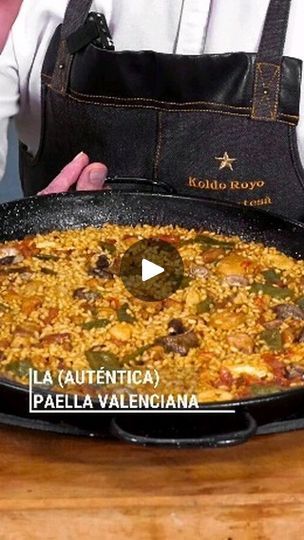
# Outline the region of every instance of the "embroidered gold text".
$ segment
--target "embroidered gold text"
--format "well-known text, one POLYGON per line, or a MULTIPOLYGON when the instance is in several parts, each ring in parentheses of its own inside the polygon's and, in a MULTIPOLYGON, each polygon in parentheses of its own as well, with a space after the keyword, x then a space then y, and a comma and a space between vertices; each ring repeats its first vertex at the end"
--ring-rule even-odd
POLYGON ((256 207, 261 206, 266 206, 271 205, 273 204, 272 199, 268 196, 266 196, 266 197, 262 199, 250 200, 244 200, 242 204, 246 206, 256 207))
POLYGON ((227 190, 232 191, 253 191, 265 187, 265 181, 261 180, 262 179, 244 181, 236 179, 229 181, 220 181, 216 179, 199 179, 196 177, 190 176, 187 183, 188 187, 204 190, 217 191, 223 191, 227 190))

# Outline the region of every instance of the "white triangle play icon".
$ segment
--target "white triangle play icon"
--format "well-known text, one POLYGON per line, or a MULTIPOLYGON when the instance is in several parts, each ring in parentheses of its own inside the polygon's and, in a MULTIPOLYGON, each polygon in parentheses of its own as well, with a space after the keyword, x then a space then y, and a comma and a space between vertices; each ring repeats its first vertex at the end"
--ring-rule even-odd
POLYGON ((142 281, 145 282, 161 274, 165 271, 162 267, 146 259, 142 259, 142 281))

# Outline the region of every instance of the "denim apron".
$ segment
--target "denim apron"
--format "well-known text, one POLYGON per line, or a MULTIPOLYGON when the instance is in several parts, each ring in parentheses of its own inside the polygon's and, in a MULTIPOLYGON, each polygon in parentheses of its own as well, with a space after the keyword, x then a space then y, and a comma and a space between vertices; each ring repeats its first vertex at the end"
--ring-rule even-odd
POLYGON ((39 150, 35 157, 31 156, 24 145, 20 145, 20 166, 23 189, 26 196, 34 194, 43 189, 79 151, 87 152, 92 161, 104 162, 108 167, 110 176, 139 177, 169 184, 181 195, 208 197, 219 200, 225 200, 282 214, 290 218, 304 220, 304 174, 297 147, 296 126, 298 122, 302 69, 301 60, 283 56, 291 0, 270 0, 258 54, 241 52, 224 54, 190 55, 164 54, 151 51, 117 51, 100 47, 97 40, 88 38, 88 16, 92 0, 70 0, 63 24, 57 28, 48 49, 42 71, 42 124, 39 150))

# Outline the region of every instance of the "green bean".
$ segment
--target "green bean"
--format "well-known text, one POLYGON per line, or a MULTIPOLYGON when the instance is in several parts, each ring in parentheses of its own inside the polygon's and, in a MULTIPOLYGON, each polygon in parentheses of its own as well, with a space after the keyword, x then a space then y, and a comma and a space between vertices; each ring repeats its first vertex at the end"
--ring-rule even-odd
POLYGON ((102 351, 90 350, 85 353, 88 362, 91 369, 96 370, 104 368, 104 369, 112 371, 116 370, 120 368, 120 363, 118 357, 113 353, 109 351, 102 351))
POLYGON ((197 304, 196 309, 196 313, 198 314, 202 314, 210 312, 214 304, 213 303, 211 299, 207 297, 206 299, 197 304))
POLYGON ((53 275, 53 276, 57 275, 57 271, 56 273, 54 270, 47 268, 44 267, 40 269, 41 273, 45 274, 46 275, 53 275))
POLYGON ((39 260, 46 261, 58 261, 59 259, 59 257, 54 255, 48 254, 37 254, 39 255, 34 255, 34 259, 35 258, 39 260))
POLYGON ((235 245, 234 242, 229 242, 217 239, 213 237, 209 237, 205 235, 199 235, 194 238, 189 239, 185 240, 182 240, 179 245, 182 246, 189 245, 197 243, 207 247, 220 247, 233 249, 234 245, 235 245))
POLYGON ((104 328, 109 325, 111 321, 108 319, 97 319, 84 323, 81 327, 85 330, 89 330, 97 328, 104 328))
POLYGON ((105 250, 109 252, 109 253, 113 255, 115 254, 117 250, 116 251, 116 246, 110 242, 105 241, 101 241, 100 243, 100 247, 105 250))
POLYGON ((293 293, 291 289, 287 288, 283 288, 268 284, 267 284, 256 283, 251 286, 251 292, 257 294, 261 292, 262 292, 263 295, 267 295, 273 298, 283 299, 294 296, 293 295, 293 293))
POLYGON ((274 269, 276 268, 272 268, 267 270, 262 273, 265 279, 268 284, 279 284, 282 278, 282 272, 279 270, 274 269))
POLYGON ((130 311, 130 309, 128 303, 124 303, 117 311, 117 313, 118 321, 121 322, 133 323, 137 320, 136 319, 132 314, 130 311))
POLYGON ((304 310, 304 296, 302 297, 301 298, 297 300, 297 304, 300 308, 304 310))
POLYGON ((190 284, 192 280, 190 276, 188 276, 184 275, 179 286, 179 290, 182 290, 187 288, 190 284))
POLYGON ((264 396, 276 393, 281 392, 285 389, 284 388, 278 385, 271 385, 255 384, 251 386, 250 390, 250 394, 255 397, 262 396, 264 396))
POLYGON ((281 334, 279 330, 277 329, 267 329, 260 335, 260 339, 264 341, 271 350, 276 351, 281 351, 283 348, 283 343, 281 334))
POLYGON ((16 375, 20 377, 24 377, 29 375, 29 369, 33 368, 33 364, 30 360, 24 359, 26 360, 12 362, 6 366, 6 370, 12 372, 16 375))

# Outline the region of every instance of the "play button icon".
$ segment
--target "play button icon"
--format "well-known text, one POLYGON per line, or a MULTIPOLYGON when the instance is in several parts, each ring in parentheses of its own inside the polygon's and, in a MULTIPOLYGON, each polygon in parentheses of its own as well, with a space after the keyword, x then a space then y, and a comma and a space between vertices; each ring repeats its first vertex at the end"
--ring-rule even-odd
POLYGON ((126 252, 122 258, 120 269, 120 276, 127 290, 135 297, 143 301, 151 301, 149 302, 161 301, 169 297, 179 289, 183 279, 184 268, 182 259, 178 251, 171 243, 153 238, 139 241, 132 245, 126 252))
POLYGON ((144 259, 142 261, 142 281, 145 282, 161 274, 165 271, 164 268, 148 260, 144 259))

